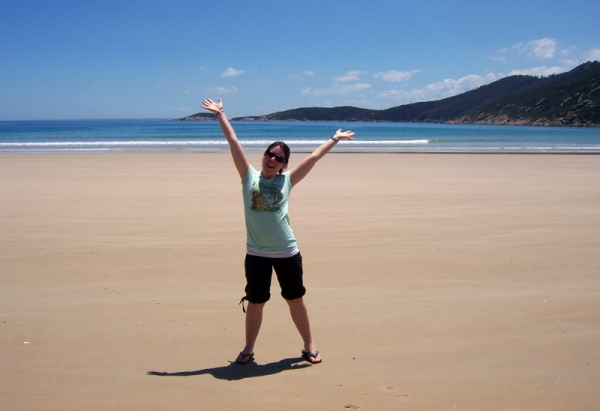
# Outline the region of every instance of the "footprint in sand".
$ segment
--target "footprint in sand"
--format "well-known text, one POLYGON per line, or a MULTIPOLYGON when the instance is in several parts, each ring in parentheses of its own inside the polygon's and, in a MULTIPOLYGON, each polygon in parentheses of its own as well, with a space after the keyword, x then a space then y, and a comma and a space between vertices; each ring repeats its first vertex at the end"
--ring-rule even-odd
POLYGON ((396 389, 395 388, 390 386, 387 386, 383 388, 383 390, 391 394, 392 394, 393 397, 404 401, 410 401, 411 399, 409 395, 405 394, 396 393, 396 389))

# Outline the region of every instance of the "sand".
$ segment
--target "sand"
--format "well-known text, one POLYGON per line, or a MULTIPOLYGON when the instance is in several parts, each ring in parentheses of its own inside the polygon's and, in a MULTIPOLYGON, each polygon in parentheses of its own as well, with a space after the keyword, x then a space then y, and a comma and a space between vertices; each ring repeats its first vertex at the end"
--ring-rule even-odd
POLYGON ((316 342, 325 361, 317 366, 300 361, 302 344, 275 285, 256 347, 256 363, 244 367, 231 363, 243 345, 243 264, 245 237, 239 180, 228 154, 0 154, 0 410, 147 410, 596 410, 600 400, 600 155, 413 155, 329 154, 293 192, 290 206, 291 220, 304 258, 307 301, 316 342))

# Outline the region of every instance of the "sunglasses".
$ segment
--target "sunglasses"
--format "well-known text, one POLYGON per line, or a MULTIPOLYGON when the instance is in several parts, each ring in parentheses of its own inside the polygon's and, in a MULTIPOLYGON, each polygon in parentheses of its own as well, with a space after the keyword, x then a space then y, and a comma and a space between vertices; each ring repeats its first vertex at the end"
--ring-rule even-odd
POLYGON ((287 160, 283 157, 274 153, 270 150, 267 149, 264 154, 264 156, 266 156, 269 158, 273 158, 279 163, 284 164, 286 161, 287 160))

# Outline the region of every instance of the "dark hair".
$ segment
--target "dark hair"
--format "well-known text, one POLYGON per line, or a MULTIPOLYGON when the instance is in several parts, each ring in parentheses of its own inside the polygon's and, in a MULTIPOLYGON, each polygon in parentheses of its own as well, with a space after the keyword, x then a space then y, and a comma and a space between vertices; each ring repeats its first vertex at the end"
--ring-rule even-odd
POLYGON ((281 141, 275 141, 268 146, 267 150, 271 150, 275 147, 280 147, 283 151, 285 155, 285 165, 279 172, 280 175, 284 169, 285 170, 287 167, 291 153, 289 146, 285 143, 281 141))

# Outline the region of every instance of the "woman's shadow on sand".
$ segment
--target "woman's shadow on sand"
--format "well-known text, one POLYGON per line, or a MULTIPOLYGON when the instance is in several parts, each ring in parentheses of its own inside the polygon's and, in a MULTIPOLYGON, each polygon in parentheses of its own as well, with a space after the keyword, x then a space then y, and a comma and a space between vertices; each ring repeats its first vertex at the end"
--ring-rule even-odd
POLYGON ((230 381, 237 380, 241 380, 246 378, 259 377, 276 374, 281 372, 302 369, 312 365, 306 363, 302 364, 297 364, 304 361, 302 358, 287 358, 276 362, 264 364, 258 364, 253 361, 247 364, 243 365, 232 362, 226 366, 190 371, 169 372, 149 371, 147 375, 166 377, 186 377, 210 374, 215 378, 230 381))

